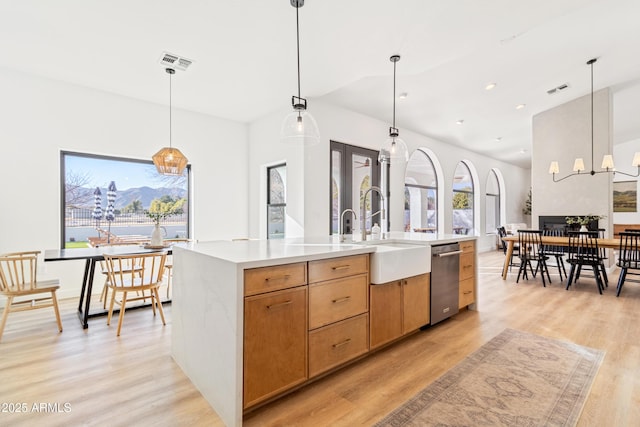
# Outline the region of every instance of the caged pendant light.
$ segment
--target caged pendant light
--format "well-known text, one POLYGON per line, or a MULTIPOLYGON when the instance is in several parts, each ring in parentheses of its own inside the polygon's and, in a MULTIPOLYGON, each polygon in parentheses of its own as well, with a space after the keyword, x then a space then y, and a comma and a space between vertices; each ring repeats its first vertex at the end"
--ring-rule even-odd
POLYGON ((171 92, 171 78, 175 71, 173 68, 166 68, 165 70, 169 75, 169 147, 164 147, 151 157, 158 172, 164 175, 173 175, 178 176, 182 175, 184 168, 187 166, 188 160, 180 150, 172 147, 172 115, 171 92))
POLYGON ((300 48, 299 25, 299 10, 304 4, 304 0, 290 0, 291 5, 296 9, 296 29, 297 51, 297 73, 298 95, 291 98, 293 111, 285 117, 281 129, 281 141, 287 143, 293 143, 303 145, 311 145, 319 143, 320 137, 316 121, 307 111, 307 100, 301 97, 300 82, 300 48))
POLYGON ((392 127, 389 128, 389 137, 379 152, 379 161, 392 163, 399 162, 408 162, 408 149, 404 141, 399 138, 399 133, 395 123, 396 85, 396 64, 400 59, 400 55, 394 55, 390 57, 390 60, 394 65, 393 96, 393 122, 392 127))
POLYGON ((591 171, 587 173, 582 173, 585 169, 584 161, 581 157, 574 160, 573 173, 557 180, 555 175, 559 173, 559 166, 557 161, 550 162, 549 172, 552 176, 554 182, 559 182, 570 177, 580 175, 586 176, 588 175, 592 176, 598 174, 605 173, 620 174, 632 177, 636 177, 640 176, 640 152, 636 152, 632 161, 632 166, 637 167, 638 171, 635 175, 615 170, 612 154, 604 155, 600 171, 595 171, 594 164, 594 100, 593 77, 593 64, 598 60, 595 58, 589 60, 586 64, 590 66, 591 70, 591 171))

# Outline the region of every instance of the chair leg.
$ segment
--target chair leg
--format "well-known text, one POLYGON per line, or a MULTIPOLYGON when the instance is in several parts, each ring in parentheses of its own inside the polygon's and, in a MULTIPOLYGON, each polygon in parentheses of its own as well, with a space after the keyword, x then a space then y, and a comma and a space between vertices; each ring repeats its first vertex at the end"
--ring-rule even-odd
POLYGON ((125 290, 123 293, 118 323, 117 332, 117 336, 120 336, 121 329, 124 317, 126 305, 127 292, 125 290))
POLYGON ((604 288, 604 284, 598 267, 596 264, 594 267, 593 265, 594 274, 599 293, 601 295, 604 288))
POLYGON ((526 277, 526 262, 523 260, 521 260, 518 272, 516 283, 518 283, 522 272, 524 267, 524 274, 523 279, 525 275, 526 277))
POLYGON ((158 288, 154 288, 151 292, 155 295, 155 299, 156 303, 158 306, 158 310, 160 314, 163 324, 164 325, 166 325, 166 323, 162 305, 161 301, 160 303, 158 288))
POLYGON ((603 262, 602 261, 599 265, 601 269, 601 271, 606 287, 608 287, 608 277, 607 275, 605 266, 603 262))
POLYGON ((111 320, 114 306, 115 302, 116 293, 115 289, 110 290, 112 291, 111 297, 110 306, 107 319, 107 325, 110 325, 111 320))
MULTIPOLYGON (((627 272, 627 268, 623 267, 621 269, 617 286, 617 290, 616 297, 619 297, 622 288, 626 277, 627 272)), ((1 328, 0 330, 0 335, 1 333, 1 328)))
MULTIPOLYGON (((563 280, 562 277, 562 273, 564 273, 565 280, 567 278, 567 274, 564 263, 563 256, 559 255, 560 256, 557 256, 559 267, 560 265, 561 267, 561 271, 560 275, 561 277, 561 281, 563 280)), ((560 271, 560 267, 559 268, 560 271)))
POLYGON ((63 330, 62 324, 59 311, 58 303, 55 290, 54 290, 52 291, 51 291, 53 306, 58 326, 59 332, 62 332, 63 330))
POLYGON ((2 319, 0 323, 0 341, 2 338, 3 332, 5 327, 10 310, 11 307, 13 302, 13 296, 8 296, 7 299, 3 314, 2 319))
POLYGON ((567 283, 566 290, 569 290, 570 285, 571 286, 575 271, 576 267, 575 264, 572 264, 570 270, 569 275, 567 279, 567 283))

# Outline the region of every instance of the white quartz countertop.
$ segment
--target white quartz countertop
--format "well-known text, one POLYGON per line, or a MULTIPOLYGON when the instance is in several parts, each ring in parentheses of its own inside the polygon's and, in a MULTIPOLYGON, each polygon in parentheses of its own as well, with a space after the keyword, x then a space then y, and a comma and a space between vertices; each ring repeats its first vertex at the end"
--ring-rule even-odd
POLYGON ((360 242, 362 241, 351 242, 351 236, 346 236, 345 242, 339 242, 338 236, 311 237, 286 239, 193 242, 174 246, 174 251, 186 250, 210 256, 234 264, 243 269, 281 264, 369 253, 375 252, 377 244, 394 242, 423 245, 430 245, 443 244, 476 239, 476 236, 447 234, 413 233, 391 232, 387 234, 383 240, 360 242))

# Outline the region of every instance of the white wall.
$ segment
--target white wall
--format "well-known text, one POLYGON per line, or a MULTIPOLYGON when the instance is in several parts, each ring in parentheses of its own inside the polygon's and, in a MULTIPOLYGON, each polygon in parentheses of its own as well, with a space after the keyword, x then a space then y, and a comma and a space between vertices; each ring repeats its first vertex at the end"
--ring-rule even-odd
MULTIPOLYGON (((303 235, 312 236, 327 235, 329 231, 329 163, 329 141, 333 140, 367 148, 378 149, 386 139, 389 124, 348 110, 341 109, 318 100, 309 100, 309 111, 317 121, 321 136, 321 144, 287 153, 287 147, 277 141, 280 125, 288 111, 284 109, 257 120, 250 125, 249 186, 250 211, 249 216, 249 229, 251 237, 264 237, 261 223, 264 210, 264 200, 259 197, 265 191, 260 172, 262 166, 287 157, 288 183, 296 183, 299 187, 287 189, 287 209, 294 220, 304 226, 303 235)), ((530 184, 530 170, 502 162, 400 128, 401 138, 406 142, 411 152, 420 147, 427 147, 437 155, 444 171, 444 180, 440 188, 444 192, 445 214, 445 232, 450 232, 452 225, 451 209, 453 176, 457 163, 463 159, 473 163, 478 173, 479 181, 476 190, 481 193, 479 212, 484 215, 486 177, 492 168, 498 168, 504 176, 507 205, 505 223, 527 222, 521 212, 530 184)), ((392 167, 390 211, 391 230, 403 230, 404 168, 392 167)), ((476 218, 480 249, 494 248, 495 236, 485 236, 484 217, 476 218)))
MULTIPOLYGON (((149 159, 158 149, 168 144, 168 106, 144 102, 100 91, 0 68, 0 119, 3 165, 1 172, 0 253, 20 250, 60 248, 60 150, 65 150, 143 159, 149 159)), ((192 198, 193 204, 193 238, 203 240, 224 239, 247 233, 248 221, 247 175, 248 129, 246 124, 211 117, 173 108, 173 145, 181 149, 190 160, 194 181, 192 198)), ((41 263, 42 272, 62 279, 61 297, 79 295, 84 262, 63 262, 41 263)))
MULTIPOLYGON (((632 160, 635 152, 640 152, 640 139, 636 139, 622 144, 616 144, 614 147, 614 158, 616 169, 620 171, 634 175, 638 173, 638 169, 631 166, 632 160)), ((640 201, 637 201, 637 212, 619 212, 613 213, 613 224, 640 224, 640 201)), ((637 194, 640 194, 640 177, 634 178, 619 174, 616 174, 614 181, 636 181, 636 188, 637 194)))
MULTIPOLYGON (((600 221, 600 227, 612 230, 612 174, 597 174, 591 177, 588 173, 591 169, 591 97, 587 95, 536 115, 533 119, 532 186, 532 216, 533 226, 537 228, 539 215, 568 215, 572 216, 590 214, 605 215, 608 217, 600 221), (553 182, 552 177, 548 172, 551 161, 558 161, 560 170, 558 179, 572 173, 573 164, 575 157, 582 157, 588 171, 584 172, 585 176, 573 176, 561 182, 553 182)), ((594 169, 599 172, 603 155, 612 153, 612 117, 610 92, 608 88, 594 93, 594 169)))

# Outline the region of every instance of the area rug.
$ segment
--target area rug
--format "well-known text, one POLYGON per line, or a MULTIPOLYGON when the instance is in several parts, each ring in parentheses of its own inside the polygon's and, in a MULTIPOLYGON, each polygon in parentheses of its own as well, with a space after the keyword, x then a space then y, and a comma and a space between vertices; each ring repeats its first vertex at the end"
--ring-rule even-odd
POLYGON ((375 425, 378 426, 574 426, 577 422, 595 376, 604 357, 604 351, 510 329, 506 329, 375 425))

